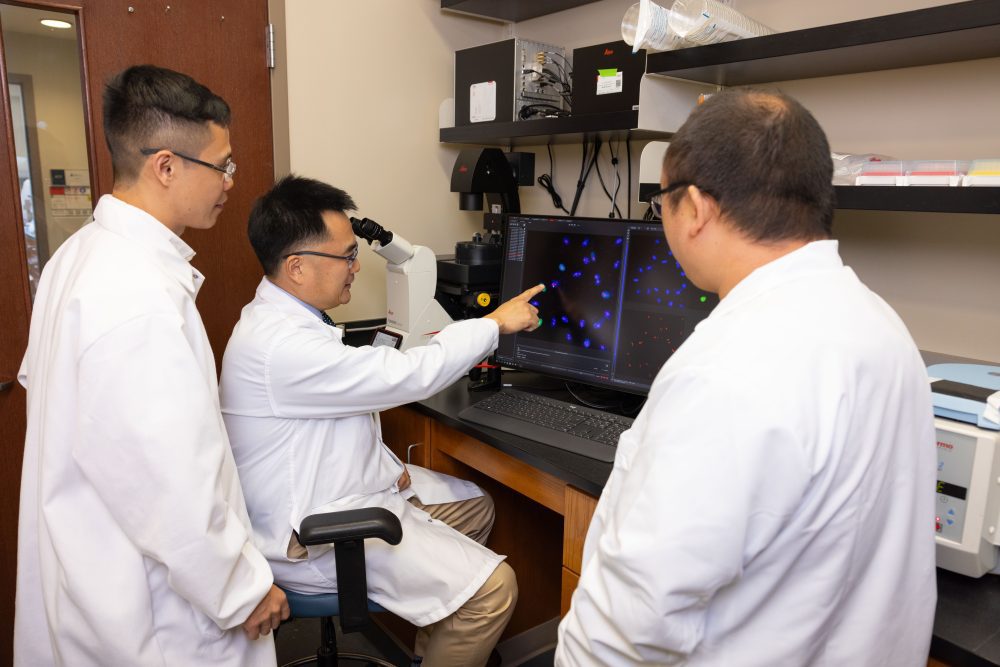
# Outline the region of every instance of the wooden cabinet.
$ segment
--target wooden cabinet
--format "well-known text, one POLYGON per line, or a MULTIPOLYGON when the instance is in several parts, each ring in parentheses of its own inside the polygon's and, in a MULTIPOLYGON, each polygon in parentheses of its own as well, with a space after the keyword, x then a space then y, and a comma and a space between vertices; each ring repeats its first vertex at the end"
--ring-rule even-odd
POLYGON ((568 485, 563 481, 487 444, 406 407, 400 407, 381 414, 384 441, 398 454, 414 442, 422 441, 429 460, 413 458, 413 462, 478 484, 492 496, 496 509, 496 521, 487 545, 498 553, 504 554, 517 575, 520 594, 517 608, 504 636, 513 636, 566 612, 581 569, 583 543, 598 499, 568 485))

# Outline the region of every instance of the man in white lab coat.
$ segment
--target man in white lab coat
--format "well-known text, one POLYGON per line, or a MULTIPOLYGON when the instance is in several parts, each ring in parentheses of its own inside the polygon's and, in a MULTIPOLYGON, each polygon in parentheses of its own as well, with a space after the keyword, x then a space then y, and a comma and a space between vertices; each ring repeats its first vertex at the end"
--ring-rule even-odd
POLYGON ((513 612, 517 590, 513 572, 500 556, 483 546, 492 524, 492 504, 476 486, 403 463, 382 442, 377 411, 428 397, 453 383, 496 347, 499 334, 534 329, 539 323, 537 310, 527 301, 543 287, 532 288, 484 318, 449 324, 426 345, 401 352, 391 347, 347 347, 325 311, 350 301, 353 278, 360 269, 357 240, 345 212, 356 209, 351 197, 335 187, 306 178, 287 177, 256 203, 249 220, 249 237, 265 273, 254 299, 243 311, 224 355, 221 385, 222 408, 257 539, 281 585, 304 593, 327 593, 337 589, 332 547, 301 547, 294 532, 309 514, 375 506, 387 508, 401 518, 403 541, 395 547, 373 539, 366 546, 369 598, 421 628, 415 651, 429 667, 483 665, 513 612))
POLYGON ((220 412, 213 354, 194 301, 204 277, 188 263, 194 253, 179 237, 187 229, 211 229, 225 203, 234 171, 228 134, 229 108, 221 98, 185 75, 151 66, 136 66, 113 77, 104 95, 104 125, 115 174, 113 193, 100 198, 91 222, 65 242, 44 269, 33 310, 28 347, 18 378, 27 390, 27 432, 21 490, 15 628, 15 664, 23 667, 105 665, 264 666, 276 663, 271 629, 289 614, 283 591, 274 586, 266 560, 252 543, 252 531, 220 412))
POLYGON ((789 97, 755 91, 730 91, 714 96, 694 112, 670 142, 653 208, 661 207, 666 240, 692 282, 721 296, 720 304, 661 369, 632 428, 622 435, 612 473, 600 499, 586 539, 581 578, 558 634, 557 665, 679 664, 741 666, 914 666, 926 664, 935 607, 934 517, 935 445, 928 381, 919 353, 900 318, 844 264, 830 235, 834 201, 830 152, 822 130, 808 111, 789 97))

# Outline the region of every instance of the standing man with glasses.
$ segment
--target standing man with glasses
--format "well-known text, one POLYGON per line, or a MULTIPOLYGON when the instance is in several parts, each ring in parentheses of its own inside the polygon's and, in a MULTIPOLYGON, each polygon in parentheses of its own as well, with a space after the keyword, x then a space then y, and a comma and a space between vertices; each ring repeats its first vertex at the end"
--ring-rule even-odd
POLYGON ((180 237, 187 229, 211 229, 223 209, 235 170, 229 140, 230 109, 222 99, 184 74, 150 66, 136 66, 112 78, 104 94, 104 126, 114 170, 114 192, 101 198, 89 223, 62 245, 43 271, 33 311, 28 348, 18 377, 27 390, 28 425, 21 490, 15 630, 15 664, 23 667, 49 665, 113 665, 260 666, 276 663, 271 631, 289 613, 283 592, 275 586, 267 562, 252 542, 252 531, 219 407, 214 357, 194 300, 204 277, 189 264, 194 252, 180 237))
POLYGON ((746 666, 925 666, 936 601, 934 527, 935 444, 928 377, 916 347, 900 318, 843 263, 831 235, 834 201, 830 150, 820 125, 798 102, 784 95, 733 89, 714 96, 696 110, 672 138, 662 166, 661 189, 653 199, 671 250, 695 286, 720 294, 720 303, 661 369, 632 428, 621 435, 613 470, 599 501, 586 538, 580 582, 558 631, 557 666, 666 664, 746 666))
POLYGON ((538 328, 538 311, 529 302, 540 285, 503 304, 487 317, 448 325, 426 345, 402 352, 390 347, 348 347, 325 311, 350 302, 352 281, 359 270, 358 243, 345 212, 356 209, 346 192, 315 180, 287 176, 256 202, 249 221, 249 238, 265 273, 253 302, 245 307, 224 355, 221 385, 222 408, 257 538, 280 584, 302 593, 329 593, 337 589, 334 553, 330 546, 303 548, 295 532, 307 515, 368 507, 386 507, 402 520, 402 541, 396 547, 377 540, 365 544, 369 598, 420 628, 414 652, 430 667, 482 667, 513 612, 518 593, 514 573, 501 557, 483 546, 493 525, 493 503, 477 486, 401 462, 383 442, 377 412, 428 397, 455 382, 496 347, 499 335, 538 328))

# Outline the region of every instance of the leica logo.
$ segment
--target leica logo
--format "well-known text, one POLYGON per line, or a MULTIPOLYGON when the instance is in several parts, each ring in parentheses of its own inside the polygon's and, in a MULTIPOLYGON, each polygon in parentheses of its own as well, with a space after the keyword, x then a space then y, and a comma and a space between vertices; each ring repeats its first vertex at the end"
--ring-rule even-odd
POLYGON ((605 48, 603 54, 605 56, 610 56, 614 54, 613 50, 609 48, 605 48))

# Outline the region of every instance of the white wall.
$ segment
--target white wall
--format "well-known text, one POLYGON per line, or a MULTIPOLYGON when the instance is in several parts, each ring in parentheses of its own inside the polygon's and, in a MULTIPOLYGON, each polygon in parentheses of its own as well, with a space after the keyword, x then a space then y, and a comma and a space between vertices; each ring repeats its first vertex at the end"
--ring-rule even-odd
MULTIPOLYGON (((353 193, 366 215, 439 252, 450 252, 452 244, 479 229, 481 217, 459 211, 447 184, 457 148, 437 143, 437 112, 440 101, 453 95, 453 50, 515 36, 574 47, 618 39, 620 19, 633 0, 605 0, 509 27, 442 13, 436 0, 341 0, 334 3, 287 1, 291 167, 297 172, 329 180, 353 193)), ((855 212, 839 211, 834 226, 846 261, 901 314, 921 348, 1000 362, 1000 312, 994 295, 1000 282, 1000 238, 997 215, 855 212)), ((878 152, 905 158, 953 158, 1000 157, 1000 86, 1000 58, 980 61, 783 83, 777 87, 799 98, 820 119, 835 151, 878 152)), ((735 7, 778 30, 797 29, 944 4, 933 0, 845 0, 815 4, 786 0, 735 0, 735 7)), ((366 254, 362 281, 356 284, 354 300, 340 315, 343 320, 384 316, 383 269, 379 258, 366 254)), ((578 145, 555 145, 556 185, 566 202, 571 201, 582 154, 578 145)), ((534 213, 555 213, 547 194, 536 187, 521 189, 522 210, 534 213)), ((577 214, 606 216, 609 205, 594 178, 577 214)), ((536 148, 536 174, 549 169, 543 145, 536 148)), ((633 180, 637 181, 640 142, 633 142, 633 180)), ((606 151, 602 163, 605 176, 611 172, 606 151)), ((633 217, 639 217, 645 206, 633 206, 633 217)))

